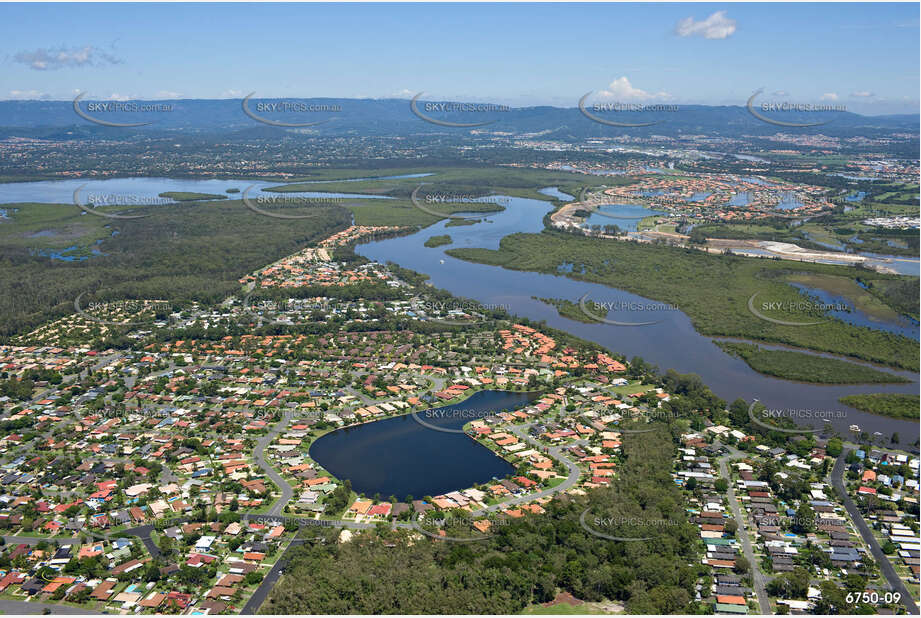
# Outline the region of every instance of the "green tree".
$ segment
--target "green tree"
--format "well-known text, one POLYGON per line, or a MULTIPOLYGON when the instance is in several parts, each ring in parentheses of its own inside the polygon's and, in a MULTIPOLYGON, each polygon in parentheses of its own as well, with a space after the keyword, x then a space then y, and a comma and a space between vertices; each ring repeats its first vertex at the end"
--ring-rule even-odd
POLYGON ((796 515, 793 522, 792 530, 800 535, 815 531, 815 513, 808 503, 803 502, 796 511, 796 515))

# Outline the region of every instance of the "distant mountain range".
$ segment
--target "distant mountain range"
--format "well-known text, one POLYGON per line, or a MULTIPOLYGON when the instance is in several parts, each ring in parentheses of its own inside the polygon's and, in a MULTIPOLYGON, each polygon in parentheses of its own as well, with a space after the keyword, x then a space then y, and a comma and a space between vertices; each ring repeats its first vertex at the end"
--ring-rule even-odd
POLYGON ((589 119, 578 107, 564 108, 545 106, 517 108, 491 112, 447 112, 427 111, 424 101, 419 101, 417 109, 421 114, 449 123, 494 122, 484 127, 450 127, 423 121, 410 108, 410 101, 398 99, 324 99, 252 99, 247 106, 253 114, 275 122, 300 123, 329 120, 315 126, 299 128, 269 126, 249 117, 242 108, 241 100, 226 99, 210 100, 190 99, 130 102, 138 105, 155 104, 172 106, 170 111, 132 113, 122 112, 88 111, 89 100, 81 100, 81 111, 105 121, 125 122, 154 121, 150 125, 128 129, 100 126, 78 116, 70 101, 0 101, 0 136, 42 137, 48 139, 98 138, 125 135, 125 131, 144 133, 174 131, 236 134, 237 137, 275 135, 279 131, 299 132, 322 136, 408 136, 432 134, 467 135, 472 131, 551 139, 584 139, 595 137, 626 135, 645 137, 655 135, 676 136, 682 134, 725 136, 764 136, 779 133, 823 134, 840 137, 859 135, 870 138, 898 132, 918 133, 919 115, 865 116, 849 112, 762 113, 785 122, 802 123, 824 122, 821 126, 803 127, 780 126, 759 120, 744 106, 680 105, 676 111, 630 112, 595 111, 588 105, 587 111, 599 118, 624 123, 656 123, 649 126, 635 127, 609 126, 589 119), (335 113, 291 111, 281 113, 265 111, 270 103, 284 103, 290 108, 302 106, 337 106, 341 111, 335 113))

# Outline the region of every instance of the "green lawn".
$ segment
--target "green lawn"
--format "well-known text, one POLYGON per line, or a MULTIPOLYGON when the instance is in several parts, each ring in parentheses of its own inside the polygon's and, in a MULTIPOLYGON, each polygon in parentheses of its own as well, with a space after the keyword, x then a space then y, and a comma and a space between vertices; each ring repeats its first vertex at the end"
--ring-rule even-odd
POLYGON ((921 417, 921 399, 919 395, 903 394, 878 393, 874 394, 859 394, 840 397, 840 402, 854 407, 862 411, 900 419, 917 420, 921 417))
POLYGON ((400 226, 424 228, 452 215, 459 212, 481 212, 486 213, 493 212, 503 209, 490 204, 450 203, 431 205, 422 204, 426 210, 419 209, 408 199, 352 199, 343 205, 353 213, 355 225, 374 226, 400 226))
POLYGON ((558 604, 546 607, 542 605, 532 605, 524 609, 520 614, 527 615, 574 615, 597 614, 605 614, 611 612, 606 612, 595 604, 585 603, 575 606, 564 603, 558 604))
MULTIPOLYGON (((421 184, 428 190, 444 195, 504 195, 549 201, 554 201, 552 197, 540 193, 538 189, 545 187, 556 187, 570 195, 578 195, 584 185, 595 186, 601 184, 597 176, 569 172, 523 168, 491 167, 436 167, 432 166, 397 170, 325 170, 311 176, 309 180, 321 180, 330 179, 330 182, 307 184, 290 183, 265 190, 281 192, 313 191, 359 193, 385 195, 406 199, 421 184), (429 173, 426 177, 392 179, 379 179, 383 176, 412 174, 429 173), (352 182, 336 182, 340 180, 359 177, 379 178, 375 180, 352 182)), ((604 179, 607 186, 635 182, 628 178, 604 179)))
POLYGON ((588 311, 603 318, 607 315, 607 309, 595 307, 590 301, 587 305, 588 312, 583 311, 580 304, 566 299, 552 298, 539 298, 531 296, 533 298, 556 308, 559 315, 569 319, 585 323, 601 323, 589 316, 588 311))
POLYGON ((453 242, 450 235, 436 235, 429 238, 424 242, 424 246, 431 248, 437 247, 450 244, 453 242))
POLYGON ((843 360, 823 357, 790 350, 771 350, 762 348, 756 345, 731 342, 715 342, 723 350, 744 360, 751 368, 760 373, 790 380, 813 383, 832 384, 883 383, 903 383, 909 381, 901 377, 843 360))
POLYGON ((170 199, 180 202, 193 201, 197 201, 218 200, 227 199, 226 195, 191 192, 164 192, 159 194, 159 197, 170 199))
POLYGON ((657 387, 653 385, 648 385, 636 382, 625 385, 609 387, 605 389, 620 396, 649 391, 657 387))

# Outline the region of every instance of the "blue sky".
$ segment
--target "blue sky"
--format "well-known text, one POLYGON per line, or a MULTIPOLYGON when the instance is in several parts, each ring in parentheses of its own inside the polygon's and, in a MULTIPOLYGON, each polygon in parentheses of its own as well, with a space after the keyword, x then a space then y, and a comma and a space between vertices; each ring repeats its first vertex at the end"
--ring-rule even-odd
POLYGON ((461 99, 520 105, 574 106, 583 93, 594 91, 597 97, 626 101, 742 105, 755 89, 763 88, 769 101, 834 102, 862 114, 918 112, 919 72, 919 7, 918 3, 767 4, 675 4, 130 4, 0 4, 0 99, 72 99, 76 92, 87 91, 91 99, 160 98, 238 98, 254 91, 258 97, 409 97, 423 90, 428 100, 461 99))

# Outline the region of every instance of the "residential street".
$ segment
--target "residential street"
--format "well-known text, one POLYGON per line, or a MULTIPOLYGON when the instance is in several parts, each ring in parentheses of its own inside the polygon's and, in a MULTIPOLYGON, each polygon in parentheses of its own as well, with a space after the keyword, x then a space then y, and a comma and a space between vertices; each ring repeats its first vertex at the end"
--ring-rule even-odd
POLYGON ((13 535, 15 536, 3 536, 4 541, 8 544, 20 544, 35 545, 43 541, 50 543, 56 542, 62 546, 66 546, 80 544, 80 539, 77 537, 62 538, 34 537, 13 535))
MULTIPOLYGON (((581 472, 577 464, 563 454, 562 447, 548 447, 547 452, 555 458, 563 462, 569 470, 569 475, 565 481, 555 487, 538 492, 513 497, 486 508, 471 512, 475 516, 480 515, 513 505, 530 502, 539 498, 547 497, 568 489, 574 486, 578 482, 581 472)), ((526 434, 531 425, 516 425, 508 428, 512 433, 540 450, 545 448, 526 434)), ((571 443, 582 445, 587 444, 587 440, 581 440, 571 443)))
POLYGON ((287 428, 294 415, 294 410, 286 410, 283 414, 283 418, 277 423, 272 428, 267 434, 259 438, 253 453, 253 458, 266 474, 278 487, 281 493, 279 497, 269 510, 267 515, 277 515, 281 514, 286 504, 293 496, 293 489, 287 481, 283 479, 280 473, 267 463, 265 459, 265 449, 279 434, 287 428))
POLYGON ((156 527, 152 524, 145 525, 125 530, 120 534, 124 535, 137 536, 145 546, 152 557, 156 558, 160 555, 160 551, 158 547, 152 540, 151 533, 156 527))
MULTIPOLYGON (((577 464, 562 453, 562 447, 550 447, 547 452, 565 464, 569 471, 569 475, 565 481, 556 487, 538 492, 514 497, 483 509, 472 512, 472 516, 478 516, 504 508, 552 495, 570 488, 578 482, 581 472, 577 464)), ((279 579, 286 563, 286 556, 291 549, 304 541, 295 539, 276 562, 263 581, 242 609, 240 614, 255 614, 266 599, 271 589, 279 579)), ((255 453, 256 460, 271 478, 281 478, 275 470, 264 461, 263 449, 290 420, 290 415, 286 413, 286 418, 279 422, 269 434, 261 439, 255 453)), ((376 523, 341 520, 316 520, 309 518, 292 518, 287 516, 281 521, 302 520, 308 525, 325 525, 355 529, 372 529, 376 527, 376 523)), ((245 514, 244 518, 252 519, 259 518, 271 519, 272 515, 279 516, 284 505, 290 497, 283 494, 268 514, 245 514)), ((539 448, 544 448, 527 435, 529 425, 509 427, 511 431, 521 439, 539 448)), ((412 528, 412 524, 396 523, 393 527, 412 528)), ((279 485, 288 488, 291 494, 290 487, 282 480, 279 485)), ((584 445, 588 441, 580 440, 574 444, 584 445)))
POLYGON ((286 565, 289 552, 296 546, 303 544, 303 539, 293 539, 283 553, 272 567, 258 587, 241 610, 240 615, 255 615, 268 596, 274 586, 280 578, 283 570, 286 565))
POLYGON ((732 511, 738 527, 738 534, 741 538, 744 556, 748 560, 752 574, 753 586, 755 590, 761 614, 771 614, 770 600, 765 588, 766 584, 750 540, 744 516, 735 493, 735 489, 728 469, 727 460, 734 457, 744 457, 745 454, 732 447, 725 445, 721 445, 730 451, 719 458, 720 475, 730 483, 727 492, 729 504, 732 511))
POLYGON ((0 602, 0 614, 21 615, 42 615, 47 610, 49 615, 69 615, 102 614, 102 612, 95 611, 85 608, 68 606, 64 605, 3 599, 0 602))
POLYGON ((919 615, 919 606, 914 601, 906 585, 899 577, 889 560, 883 552, 853 500, 847 492, 844 482, 844 474, 846 467, 845 458, 852 448, 845 446, 836 461, 831 474, 831 483, 839 493, 842 502, 871 552, 881 572, 889 583, 891 589, 901 593, 901 602, 907 610, 910 615, 919 615))

